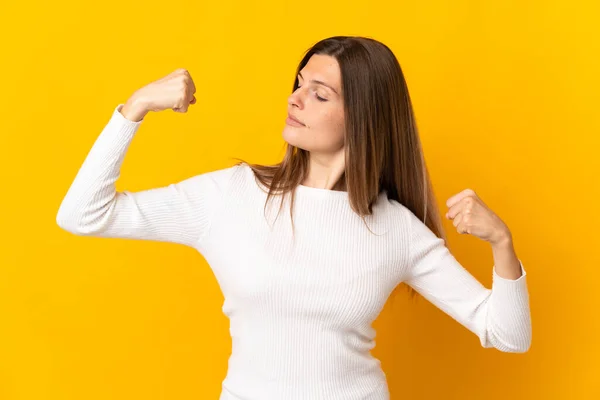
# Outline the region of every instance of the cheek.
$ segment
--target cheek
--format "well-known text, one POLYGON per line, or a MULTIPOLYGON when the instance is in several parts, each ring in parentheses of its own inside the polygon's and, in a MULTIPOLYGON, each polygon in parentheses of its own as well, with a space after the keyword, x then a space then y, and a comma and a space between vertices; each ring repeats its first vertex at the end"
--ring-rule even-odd
POLYGON ((343 115, 338 112, 334 113, 330 113, 326 118, 326 129, 331 140, 336 143, 343 141, 344 137, 345 130, 344 125, 344 119, 343 115))
POLYGON ((341 116, 336 112, 328 112, 321 115, 313 121, 314 126, 309 123, 310 128, 309 132, 318 147, 325 149, 337 149, 344 143, 344 121, 343 116, 341 116))

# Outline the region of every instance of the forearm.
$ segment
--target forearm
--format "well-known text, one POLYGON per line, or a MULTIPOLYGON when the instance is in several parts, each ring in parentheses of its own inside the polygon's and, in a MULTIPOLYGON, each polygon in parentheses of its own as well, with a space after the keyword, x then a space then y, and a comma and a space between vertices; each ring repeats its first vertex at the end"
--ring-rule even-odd
POLYGON ((521 277, 522 273, 520 263, 515 251, 511 235, 509 233, 502 235, 502 238, 492 243, 492 249, 496 273, 502 278, 515 280, 521 277))
POLYGON ((497 241, 492 241, 492 248, 494 259, 494 277, 491 297, 488 310, 487 323, 487 338, 493 346, 503 351, 512 352, 524 352, 528 350, 531 344, 532 331, 529 304, 529 297, 524 270, 515 252, 510 234, 497 241))

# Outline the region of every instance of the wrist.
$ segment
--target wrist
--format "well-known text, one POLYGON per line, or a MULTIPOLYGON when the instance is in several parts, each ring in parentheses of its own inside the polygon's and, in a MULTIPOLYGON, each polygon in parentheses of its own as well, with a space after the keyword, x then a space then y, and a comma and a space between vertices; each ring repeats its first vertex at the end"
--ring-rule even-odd
POLYGON ((510 232, 508 231, 503 231, 498 234, 497 234, 495 239, 491 242, 492 247, 497 248, 508 248, 512 247, 512 236, 510 232))
POLYGON ((140 122, 145 116, 149 111, 146 103, 143 98, 135 94, 130 97, 121 109, 121 113, 125 118, 130 120, 134 122, 140 122))

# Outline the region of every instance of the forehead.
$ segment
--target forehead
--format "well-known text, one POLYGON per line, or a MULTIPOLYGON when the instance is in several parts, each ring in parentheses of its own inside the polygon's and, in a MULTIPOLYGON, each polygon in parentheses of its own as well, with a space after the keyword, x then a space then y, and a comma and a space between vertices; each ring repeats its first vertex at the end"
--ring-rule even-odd
POLYGON ((335 88, 339 94, 341 86, 341 75, 338 62, 334 57, 316 54, 310 57, 308 62, 300 71, 304 79, 314 79, 319 80, 335 88))

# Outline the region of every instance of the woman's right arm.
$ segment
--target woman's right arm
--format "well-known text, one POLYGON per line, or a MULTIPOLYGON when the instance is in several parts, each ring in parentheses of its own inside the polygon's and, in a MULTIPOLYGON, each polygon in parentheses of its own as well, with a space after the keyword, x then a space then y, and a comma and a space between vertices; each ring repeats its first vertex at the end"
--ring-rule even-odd
MULTIPOLYGON (((117 192, 115 186, 127 150, 148 111, 159 110, 166 104, 172 104, 168 108, 187 111, 187 106, 165 100, 140 107, 139 104, 147 104, 149 90, 136 95, 125 104, 119 104, 114 110, 112 116, 94 143, 60 205, 56 218, 57 224, 63 229, 78 235, 163 241, 179 243, 194 246, 208 230, 213 210, 219 203, 223 188, 231 169, 215 171, 190 177, 182 181, 158 188, 136 192, 127 191, 117 192)), ((192 91, 186 89, 185 102, 192 105, 195 101, 192 91)), ((155 92, 168 93, 167 81, 161 80, 162 87, 154 87, 155 92)), ((175 79, 170 83, 179 81, 175 79)))

